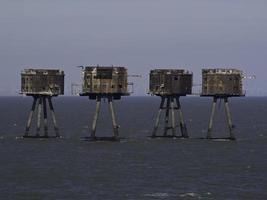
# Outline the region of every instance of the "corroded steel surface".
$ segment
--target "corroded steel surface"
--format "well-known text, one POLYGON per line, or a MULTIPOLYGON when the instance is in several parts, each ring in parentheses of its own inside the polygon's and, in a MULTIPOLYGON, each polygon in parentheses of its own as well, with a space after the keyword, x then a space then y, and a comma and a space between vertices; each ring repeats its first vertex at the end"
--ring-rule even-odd
POLYGON ((21 72, 21 94, 30 95, 45 95, 52 96, 63 95, 64 93, 64 72, 59 70, 45 69, 26 69, 21 72))
POLYGON ((202 72, 202 96, 244 96, 243 89, 242 79, 243 79, 243 72, 237 69, 203 69, 202 72))
POLYGON ((171 95, 175 95, 184 96, 192 93, 192 88, 193 82, 192 84, 193 78, 193 74, 188 71, 180 69, 154 69, 156 70, 151 70, 150 75, 150 94, 162 96, 171 95))
POLYGON ((124 67, 110 67, 90 66, 85 68, 83 72, 83 87, 82 92, 80 95, 84 96, 88 96, 92 98, 100 95, 101 96, 117 96, 119 99, 121 95, 122 96, 129 95, 128 88, 128 78, 127 69, 124 67))

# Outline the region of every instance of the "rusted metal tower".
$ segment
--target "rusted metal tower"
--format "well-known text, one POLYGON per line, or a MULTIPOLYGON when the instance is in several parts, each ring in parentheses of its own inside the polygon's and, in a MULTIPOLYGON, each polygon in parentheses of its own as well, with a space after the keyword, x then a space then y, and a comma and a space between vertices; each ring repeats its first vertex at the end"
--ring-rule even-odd
POLYGON ((82 92, 79 96, 88 96, 89 99, 96 100, 96 109, 93 120, 92 125, 91 135, 88 140, 101 140, 105 139, 112 140, 119 140, 119 125, 117 124, 116 117, 113 104, 113 100, 117 100, 121 99, 121 96, 129 96, 128 89, 128 81, 127 83, 128 78, 127 69, 124 67, 113 67, 93 66, 89 66, 84 68, 83 73, 83 85, 82 92), (100 111, 101 103, 102 99, 108 99, 109 108, 111 113, 113 129, 113 137, 107 138, 96 137, 96 133, 97 123, 100 111))
POLYGON ((243 74, 241 70, 235 69, 202 69, 202 92, 201 96, 208 97, 213 97, 213 102, 211 114, 209 122, 208 130, 207 135, 207 139, 212 139, 212 130, 214 117, 217 103, 218 99, 220 100, 224 100, 225 109, 229 131, 230 135, 229 138, 224 138, 226 139, 235 140, 235 136, 233 132, 233 127, 229 105, 228 101, 229 97, 236 97, 245 96, 243 90, 243 83, 242 85, 243 74))
POLYGON ((180 97, 185 96, 192 93, 192 88, 193 74, 188 71, 180 69, 155 69, 150 72, 150 94, 162 97, 154 128, 152 135, 152 137, 177 137, 188 138, 188 134, 180 102, 180 97), (161 136, 157 136, 157 131, 160 123, 161 115, 163 110, 166 110, 165 115, 165 121, 164 134, 161 136), (178 111, 180 118, 180 126, 181 136, 176 136, 176 127, 175 110, 178 111), (172 130, 172 134, 168 136, 168 130, 172 130), (171 118, 171 126, 169 126, 169 121, 171 118), (171 117, 169 116, 171 112, 171 117))
POLYGON ((21 72, 21 94, 28 96, 33 96, 33 102, 31 110, 28 119, 25 133, 23 137, 26 138, 49 138, 48 131, 48 122, 47 101, 49 106, 51 113, 53 124, 54 124, 55 136, 51 137, 60 137, 53 105, 52 98, 64 94, 64 72, 59 70, 45 69, 26 69, 21 72), (35 135, 29 135, 30 130, 34 116, 35 110, 37 110, 37 130, 35 135), (44 130, 44 135, 40 135, 41 127, 42 123, 44 130), (41 117, 43 113, 43 118, 41 117))

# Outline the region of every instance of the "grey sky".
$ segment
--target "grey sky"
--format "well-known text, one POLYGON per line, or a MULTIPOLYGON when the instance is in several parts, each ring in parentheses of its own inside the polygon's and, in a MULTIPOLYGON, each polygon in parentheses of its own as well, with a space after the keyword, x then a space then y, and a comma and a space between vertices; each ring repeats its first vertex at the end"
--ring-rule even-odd
POLYGON ((130 74, 143 74, 143 79, 132 79, 136 84, 136 95, 144 95, 148 85, 148 74, 150 69, 162 67, 167 68, 173 67, 190 69, 194 74, 195 83, 201 83, 201 67, 215 67, 232 66, 242 69, 248 75, 256 74, 258 80, 246 81, 245 86, 250 95, 267 95, 267 67, 266 63, 267 57, 267 0, 261 0, 0 0, 0 95, 13 95, 18 93, 20 85, 20 71, 25 68, 33 67, 60 68, 66 72, 66 94, 69 94, 70 82, 80 82, 80 71, 74 66, 95 64, 106 65, 120 65, 127 66, 130 74))

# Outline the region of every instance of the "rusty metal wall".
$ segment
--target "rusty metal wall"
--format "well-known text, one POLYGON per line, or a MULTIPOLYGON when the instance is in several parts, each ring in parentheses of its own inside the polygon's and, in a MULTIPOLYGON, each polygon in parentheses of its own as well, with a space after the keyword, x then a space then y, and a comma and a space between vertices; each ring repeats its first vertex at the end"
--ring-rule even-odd
POLYGON ((27 95, 47 95, 52 96, 63 95, 64 93, 64 72, 59 70, 34 69, 25 69, 25 70, 21 72, 21 93, 27 95))
POLYGON ((205 96, 242 96, 244 95, 243 90, 243 86, 242 82, 243 76, 242 71, 235 69, 203 69, 202 72, 202 95, 205 96))
POLYGON ((81 95, 95 95, 99 94, 108 95, 116 94, 121 96, 125 95, 129 95, 128 90, 128 76, 127 69, 124 67, 98 67, 93 66, 91 67, 85 67, 84 71, 83 84, 83 90, 81 95))
POLYGON ((150 93, 154 95, 177 95, 184 96, 192 93, 193 75, 193 74, 185 70, 163 69, 158 69, 154 70, 151 70, 150 75, 150 93))

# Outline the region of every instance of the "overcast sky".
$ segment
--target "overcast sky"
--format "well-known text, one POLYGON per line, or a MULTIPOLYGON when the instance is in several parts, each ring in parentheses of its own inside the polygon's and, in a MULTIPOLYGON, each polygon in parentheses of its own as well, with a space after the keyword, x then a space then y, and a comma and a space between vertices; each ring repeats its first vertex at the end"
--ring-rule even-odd
POLYGON ((235 67, 241 69, 248 75, 256 75, 258 79, 251 81, 245 81, 245 87, 250 95, 267 95, 267 0, 262 0, 0 0, 0 95, 14 95, 19 92, 20 84, 20 71, 25 68, 58 68, 64 70, 66 74, 66 94, 70 93, 70 82, 80 83, 80 70, 74 66, 83 65, 118 65, 127 66, 130 74, 140 74, 144 77, 130 80, 135 82, 136 95, 144 95, 148 87, 148 72, 154 68, 186 68, 194 73, 194 82, 197 84, 201 83, 201 68, 235 67))

